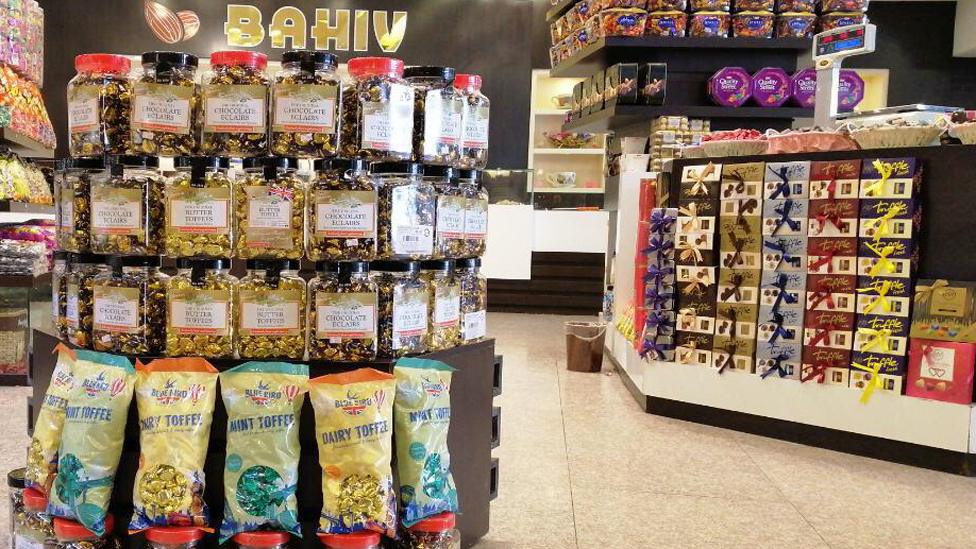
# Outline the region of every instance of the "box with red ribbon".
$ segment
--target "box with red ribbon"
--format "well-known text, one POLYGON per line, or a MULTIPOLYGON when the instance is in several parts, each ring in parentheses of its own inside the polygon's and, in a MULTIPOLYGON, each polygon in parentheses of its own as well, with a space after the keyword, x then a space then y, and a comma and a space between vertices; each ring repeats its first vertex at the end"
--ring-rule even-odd
POLYGON ((911 339, 907 391, 909 396, 962 404, 970 404, 973 400, 974 366, 976 362, 976 344, 919 339, 911 339))
POLYGON ((792 162, 772 162, 766 164, 764 182, 763 197, 768 200, 785 199, 809 199, 810 173, 811 165, 809 161, 794 161, 792 162))
POLYGON ((806 292, 806 310, 811 311, 819 311, 853 313, 856 311, 856 287, 857 281, 856 277, 843 275, 821 274, 810 274, 807 279, 806 292))
POLYGON ((858 242, 857 238, 821 237, 809 237, 808 242, 807 270, 811 274, 823 274, 857 276, 857 258, 858 242))
POLYGON ((811 163, 810 174, 810 200, 849 199, 857 199, 860 191, 859 184, 861 176, 861 159, 829 161, 816 161, 811 163))
POLYGON ((853 335, 855 324, 855 315, 850 313, 831 311, 812 311, 808 310, 805 315, 804 328, 804 347, 818 347, 850 351, 853 347, 853 335))
POLYGON ((804 383, 810 382, 814 383, 849 386, 851 357, 851 350, 804 346, 803 351, 801 376, 800 381, 804 383))
POLYGON ((858 236, 859 220, 859 201, 855 199, 836 199, 810 200, 809 213, 809 229, 808 236, 813 237, 851 238, 858 236))

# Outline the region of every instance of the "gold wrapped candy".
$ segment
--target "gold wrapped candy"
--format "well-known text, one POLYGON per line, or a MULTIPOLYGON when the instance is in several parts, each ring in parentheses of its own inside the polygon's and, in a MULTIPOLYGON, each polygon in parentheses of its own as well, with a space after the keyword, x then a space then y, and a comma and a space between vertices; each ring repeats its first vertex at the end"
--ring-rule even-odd
POLYGON ((182 169, 169 179, 166 189, 166 207, 165 252, 170 257, 231 257, 233 250, 232 184, 226 172, 227 160, 214 158, 181 159, 177 162, 185 168, 195 162, 200 163, 200 168, 194 170, 182 169))
POLYGON ((103 161, 99 159, 75 159, 64 161, 64 171, 55 183, 55 193, 58 246, 60 250, 76 253, 81 253, 90 251, 91 225, 91 205, 90 198, 92 180, 104 180, 107 176, 103 161))
POLYGON ((267 63, 267 56, 261 53, 240 51, 219 51, 211 54, 211 72, 204 77, 203 96, 203 119, 201 153, 208 155, 243 157, 261 156, 267 153, 268 145, 267 130, 268 80, 264 73, 267 63))
POLYGON ((198 59, 193 55, 177 52, 147 52, 142 55, 143 73, 133 87, 131 123, 131 153, 138 154, 169 156, 189 155, 196 152, 200 118, 201 92, 195 76, 198 59))
POLYGON ((127 355, 160 355, 165 351, 166 329, 166 294, 169 277, 158 270, 159 257, 134 257, 128 258, 112 257, 111 262, 114 270, 99 275, 94 282, 93 295, 93 320, 92 337, 94 350, 127 355))
POLYGON ((460 300, 461 288, 459 282, 453 273, 453 262, 447 261, 424 262, 424 269, 421 277, 431 285, 429 294, 431 315, 430 322, 430 329, 427 335, 427 351, 443 350, 455 347, 461 343, 460 300))
POLYGON ((77 255, 73 256, 69 272, 66 276, 65 320, 67 335, 67 340, 73 345, 84 348, 92 348, 93 308, 93 293, 95 278, 104 268, 101 257, 90 254, 77 255))
POLYGON ((162 252, 165 219, 164 204, 164 183, 158 171, 158 159, 154 157, 123 156, 114 158, 110 176, 105 180, 100 179, 92 182, 91 191, 91 248, 94 253, 125 255, 156 255, 162 252))
POLYGON ((295 159, 249 159, 245 163, 246 175, 234 188, 235 217, 237 240, 237 257, 247 259, 258 258, 281 259, 300 259, 304 254, 304 219, 306 195, 305 184, 292 168, 276 170, 274 166, 279 162, 291 165, 295 159))
POLYGON ((166 355, 171 357, 194 356, 209 358, 234 358, 234 333, 235 303, 238 280, 226 271, 230 265, 229 260, 212 260, 181 260, 179 273, 169 280, 167 299, 166 355))
POLYGON ((341 82, 336 72, 337 59, 334 54, 310 51, 289 51, 284 54, 282 60, 283 70, 277 76, 271 90, 272 99, 271 118, 271 152, 276 155, 309 158, 320 158, 333 157, 338 153, 339 143, 340 98, 341 82))
POLYGON ((377 351, 377 325, 378 297, 376 284, 370 280, 364 263, 351 263, 357 266, 356 273, 322 273, 309 283, 309 329, 308 346, 310 359, 349 362, 365 362, 375 360, 377 351))
POLYGON ((127 76, 132 64, 126 56, 103 54, 84 54, 76 57, 75 66, 78 73, 68 84, 69 154, 73 157, 96 157, 108 154, 125 154, 129 147, 129 120, 131 112, 132 85, 127 76))
POLYGON ((306 283, 297 273, 298 264, 288 265, 278 261, 259 260, 248 263, 248 274, 241 279, 238 295, 237 348, 240 358, 249 359, 290 358, 300 360, 304 358, 305 351, 306 283), (290 269, 283 272, 283 268, 290 269))

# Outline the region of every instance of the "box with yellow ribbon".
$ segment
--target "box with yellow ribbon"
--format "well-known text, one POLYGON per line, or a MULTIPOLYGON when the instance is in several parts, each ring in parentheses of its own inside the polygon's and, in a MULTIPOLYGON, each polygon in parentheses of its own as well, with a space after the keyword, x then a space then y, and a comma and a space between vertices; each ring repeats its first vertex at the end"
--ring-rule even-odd
POLYGON ((913 239, 920 227, 921 215, 918 201, 911 199, 865 199, 860 201, 860 224, 858 236, 862 241, 877 241, 881 239, 913 239))
POLYGON ((905 279, 881 277, 858 277, 856 311, 861 316, 874 316, 897 317, 907 325, 907 320, 910 316, 913 284, 910 279, 905 279))
POLYGON ((917 195, 922 181, 922 163, 916 158, 876 158, 863 160, 859 195, 860 199, 895 199, 904 198, 911 199, 917 195))

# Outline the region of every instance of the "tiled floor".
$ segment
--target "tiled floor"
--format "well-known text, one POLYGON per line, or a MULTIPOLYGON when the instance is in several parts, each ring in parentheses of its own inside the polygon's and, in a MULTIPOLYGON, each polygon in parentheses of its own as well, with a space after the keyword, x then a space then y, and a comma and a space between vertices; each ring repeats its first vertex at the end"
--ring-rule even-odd
MULTIPOLYGON (((976 542, 976 480, 872 460, 644 414, 615 375, 566 372, 562 324, 568 317, 492 314, 488 324, 505 359, 503 394, 496 402, 503 407, 502 444, 495 452, 501 463, 499 498, 492 504, 492 529, 477 549, 531 549, 758 548, 972 548, 976 542)), ((26 443, 25 388, 0 388, 0 417, 6 418, 0 444, 0 470, 6 471, 22 463, 26 443)), ((0 498, 0 517, 7 517, 7 497, 0 498)), ((0 546, 6 546, 6 529, 0 527, 0 546)))

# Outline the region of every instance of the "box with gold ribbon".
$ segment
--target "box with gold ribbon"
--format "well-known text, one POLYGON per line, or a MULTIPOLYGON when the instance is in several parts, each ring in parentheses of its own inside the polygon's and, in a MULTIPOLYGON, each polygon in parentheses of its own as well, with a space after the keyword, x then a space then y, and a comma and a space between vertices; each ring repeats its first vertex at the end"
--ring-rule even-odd
POLYGON ((769 344, 757 343, 756 368, 755 373, 765 379, 778 379, 799 380, 802 368, 802 345, 798 343, 781 343, 769 344))
POLYGON ((721 178, 720 195, 721 200, 731 200, 752 199, 761 200, 763 196, 765 162, 750 162, 752 163, 728 164, 723 165, 721 178))
POLYGON ((917 196, 922 180, 922 165, 920 161, 914 158, 877 158, 863 160, 859 195, 860 199, 910 199, 917 196))
POLYGON ((808 197, 812 200, 855 199, 859 198, 861 170, 862 163, 860 159, 850 160, 822 161, 811 162, 810 173, 810 192, 808 197))
POLYGON ((788 199, 768 199, 763 202, 763 220, 762 231, 763 235, 776 236, 806 236, 808 232, 809 200, 803 199, 786 198, 788 199))
POLYGON ((858 236, 860 208, 858 199, 836 199, 810 200, 809 209, 809 226, 808 237, 842 237, 849 238, 858 236))
POLYGON ((690 266, 715 266, 718 262, 718 254, 714 232, 680 232, 676 235, 675 246, 675 261, 677 265, 690 266))
POLYGON ((768 200, 783 199, 809 199, 810 171, 811 165, 809 161, 794 161, 792 162, 774 162, 766 163, 766 168, 764 174, 764 184, 763 197, 768 200))
POLYGON ((910 316, 913 293, 913 284, 910 279, 879 277, 858 277, 858 282, 856 312, 863 316, 891 316, 901 318, 907 325, 907 320, 910 316))
POLYGON ((679 364, 702 366, 706 367, 711 365, 712 361, 712 350, 714 343, 714 336, 710 334, 701 334, 678 331, 675 337, 675 361, 679 364))
POLYGON ((783 272, 806 273, 807 269, 808 236, 763 236, 763 267, 764 272, 774 271, 783 272))
POLYGON ((679 189, 679 201, 694 200, 719 201, 719 187, 722 176, 723 164, 706 163, 708 164, 685 166, 682 171, 682 176, 679 189))
POLYGON ((965 343, 976 343, 976 282, 963 282, 940 279, 924 279, 917 282, 915 290, 910 337, 915 338, 965 343))
POLYGON ((727 372, 751 373, 755 371, 755 340, 737 338, 715 335, 712 354, 712 367, 720 374, 727 372))
POLYGON ((821 347, 803 347, 802 366, 800 381, 804 383, 814 383, 836 385, 848 387, 850 378, 851 350, 835 349, 821 347))
POLYGON ((720 211, 719 210, 719 201, 697 200, 680 201, 677 211, 677 221, 675 234, 695 233, 712 233, 716 232, 717 222, 720 211))
POLYGON ((810 274, 823 274, 856 276, 858 265, 858 238, 822 237, 808 237, 807 260, 807 269, 810 274))

